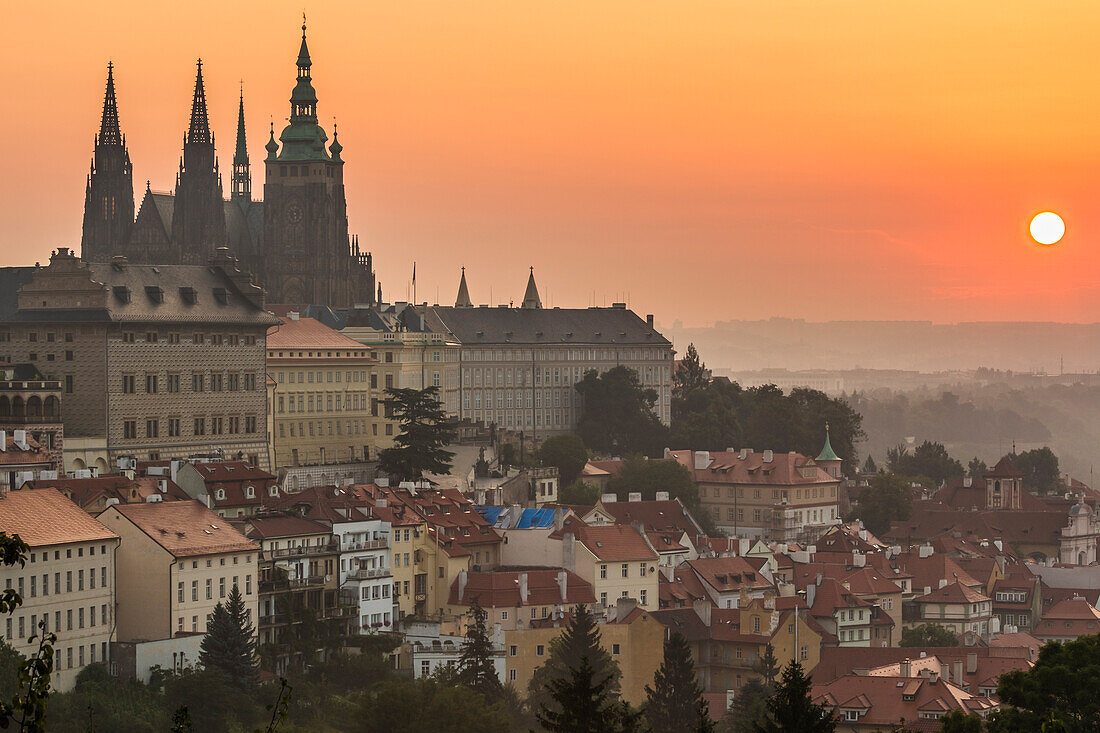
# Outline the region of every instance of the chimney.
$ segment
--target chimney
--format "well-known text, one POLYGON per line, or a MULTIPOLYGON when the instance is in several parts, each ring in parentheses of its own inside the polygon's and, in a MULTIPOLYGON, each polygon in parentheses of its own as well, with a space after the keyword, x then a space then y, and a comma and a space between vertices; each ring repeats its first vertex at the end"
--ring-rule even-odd
POLYGON ((816 592, 817 584, 808 584, 806 588, 806 593, 805 598, 807 606, 811 608, 813 607, 816 596, 816 592))
POLYGON ((635 598, 629 597, 621 597, 616 599, 615 606, 615 621, 621 623, 634 609, 638 607, 638 602, 635 598))
POLYGON ((966 665, 966 674, 974 674, 977 670, 977 653, 972 652, 967 654, 966 665))
POLYGON ((652 330, 654 327, 654 318, 653 314, 647 314, 646 319, 647 326, 652 330))
POLYGON ((938 589, 941 589, 945 587, 948 583, 947 579, 946 578, 942 578, 939 580, 939 584, 938 589))
POLYGON ((711 625, 711 617, 712 605, 709 598, 702 598, 693 601, 693 608, 702 623, 709 628, 711 625))
POLYGON ((774 459, 774 455, 773 451, 769 449, 763 451, 763 457, 762 459, 764 463, 771 463, 774 459))
POLYGON ((670 501, 670 495, 668 491, 656 491, 655 494, 655 501, 670 501))
POLYGON ((953 662, 953 684, 961 686, 963 682, 963 662, 960 658, 953 662))
POLYGON ((926 543, 921 545, 918 550, 918 556, 922 559, 930 557, 934 554, 934 549, 931 545, 926 543))
POLYGON ((939 669, 930 669, 928 672, 928 679, 931 684, 935 684, 939 681, 940 673, 939 669))
POLYGON ((628 492, 628 502, 639 502, 642 500, 642 496, 640 492, 628 492))
POLYGON ((617 501, 617 495, 614 493, 604 493, 601 497, 601 502, 605 504, 608 503, 613 503, 617 501))
POLYGON ((972 487, 973 481, 972 477, 964 477, 963 481, 963 485, 966 489, 972 487))
POLYGON ((909 658, 905 658, 900 664, 900 677, 907 678, 911 676, 911 662, 909 658))
POLYGON ((289 311, 288 314, 288 319, 291 321, 300 321, 300 313, 297 311, 289 311))
POLYGON ((563 560, 562 565, 566 570, 575 571, 575 536, 573 532, 564 532, 562 538, 562 544, 563 560))
POLYGON ((468 572, 464 569, 459 571, 458 580, 458 600, 461 602, 464 596, 464 592, 468 581, 468 572))
POLYGON ((564 570, 560 570, 557 574, 557 581, 560 591, 561 600, 564 604, 567 600, 568 594, 568 573, 564 570))
POLYGON ((5 430, 0 430, 0 452, 6 452, 7 435, 5 430))
POLYGON ((518 584, 521 602, 522 603, 526 603, 529 597, 528 586, 528 575, 525 571, 518 574, 518 584))
POLYGON ((20 450, 28 450, 28 445, 26 441, 26 429, 17 429, 13 431, 13 442, 20 450))
POLYGON ((710 455, 709 451, 694 451, 694 466, 695 470, 704 470, 710 465, 710 455))

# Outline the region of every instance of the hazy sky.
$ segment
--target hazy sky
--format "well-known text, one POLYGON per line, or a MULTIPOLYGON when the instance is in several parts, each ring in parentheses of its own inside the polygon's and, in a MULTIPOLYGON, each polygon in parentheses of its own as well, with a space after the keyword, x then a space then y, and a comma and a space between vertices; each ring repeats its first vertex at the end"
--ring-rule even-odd
MULTIPOLYGON (((662 0, 369 0, 308 4, 310 46, 322 125, 339 120, 351 229, 372 252, 387 299, 403 299, 415 258, 419 300, 453 302, 462 264, 476 303, 520 301, 530 264, 548 305, 583 306, 626 298, 637 311, 688 324, 779 315, 816 319, 1099 320, 1100 142, 1100 2, 964 1, 960 2, 662 0), (1064 215, 1068 234, 1056 248, 1038 248, 1026 235, 1030 216, 1047 208, 1064 215)), ((284 125, 299 41, 302 2, 157 3, 115 0, 108 3, 21 3, 6 7, 6 113, 0 115, 1 266, 45 261, 54 246, 79 244, 85 179, 99 118, 107 60, 115 61, 121 123, 134 163, 135 190, 172 188, 190 105, 196 57, 201 56, 226 188, 232 154, 239 82, 244 81, 254 192, 261 192, 268 119, 284 125)))

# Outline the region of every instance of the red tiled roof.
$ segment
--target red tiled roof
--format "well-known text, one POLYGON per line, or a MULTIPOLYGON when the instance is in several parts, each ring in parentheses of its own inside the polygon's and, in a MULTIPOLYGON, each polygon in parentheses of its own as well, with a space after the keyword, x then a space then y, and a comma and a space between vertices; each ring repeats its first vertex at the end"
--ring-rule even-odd
POLYGON ((117 538, 116 534, 88 514, 54 488, 42 488, 35 490, 18 490, 0 494, 0 529, 11 535, 18 534, 22 540, 32 547, 37 547, 117 538))
POLYGON ((483 608, 510 608, 524 605, 530 606, 592 604, 597 600, 591 585, 573 572, 559 569, 501 569, 489 572, 472 572, 467 574, 467 581, 460 600, 459 595, 460 578, 456 578, 451 584, 448 602, 452 605, 471 605, 475 598, 483 608), (521 598, 519 578, 522 573, 527 575, 528 598, 524 603, 521 598), (559 572, 566 572, 566 598, 562 599, 558 578, 559 572))
POLYGON ((157 476, 141 476, 131 479, 122 474, 108 474, 95 477, 84 478, 46 479, 26 483, 25 487, 36 490, 48 487, 56 488, 84 510, 96 513, 106 507, 106 499, 117 499, 119 503, 144 503, 149 496, 160 494, 162 501, 187 501, 191 498, 176 484, 167 477, 157 476), (164 492, 160 491, 161 481, 164 481, 164 492))
POLYGON ((1060 601, 1042 613, 1042 621, 1053 620, 1057 621, 1072 620, 1093 620, 1100 619, 1100 611, 1083 598, 1076 597, 1060 601))
POLYGON ((227 520, 219 517, 196 500, 162 503, 122 504, 110 506, 105 512, 117 512, 139 528, 155 542, 175 557, 184 557, 256 550, 258 546, 232 527, 227 520))
POLYGON ((933 590, 927 594, 918 597, 913 600, 918 603, 929 603, 970 604, 991 601, 988 597, 983 594, 968 587, 960 582, 953 582, 941 588, 933 590))
POLYGON ((244 518, 245 535, 251 538, 257 538, 264 539, 322 534, 331 534, 331 528, 324 524, 290 514, 272 514, 268 515, 254 515, 244 518))
POLYGON ((708 584, 718 592, 725 593, 738 591, 742 588, 755 589, 773 588, 774 584, 761 574, 758 568, 743 557, 716 557, 691 560, 686 563, 706 585, 708 584))
POLYGON ((27 449, 25 450, 16 445, 14 436, 9 432, 5 438, 6 449, 0 452, 0 465, 9 466, 44 464, 50 464, 54 462, 47 451, 28 434, 26 438, 27 449))
POLYGON ((710 452, 710 461, 707 468, 694 469, 694 452, 689 450, 670 451, 670 457, 678 461, 691 472, 696 483, 748 484, 759 485, 822 485, 835 484, 839 481, 832 477, 811 458, 797 453, 774 453, 771 462, 764 462, 764 452, 754 452, 741 459, 739 452, 710 452))
POLYGON ((693 536, 702 532, 702 528, 697 524, 688 511, 678 500, 668 500, 666 501, 655 501, 601 502, 593 509, 604 511, 620 524, 631 524, 639 521, 644 529, 662 531, 673 530, 693 536))
MULTIPOLYGON (((995 710, 1000 706, 993 700, 972 694, 941 679, 934 682, 929 679, 908 677, 864 676, 849 674, 827 683, 813 684, 811 695, 816 702, 837 710, 844 708, 865 711, 859 717, 859 726, 869 729, 878 725, 885 729, 895 725, 901 720, 921 722, 921 711, 941 713, 959 709, 964 712, 995 710)), ((937 720, 933 729, 937 731, 941 723, 937 720)))
POLYGON ((576 540, 580 543, 599 560, 611 562, 634 560, 658 560, 658 556, 641 535, 631 526, 616 525, 598 526, 579 525, 574 530, 576 540))

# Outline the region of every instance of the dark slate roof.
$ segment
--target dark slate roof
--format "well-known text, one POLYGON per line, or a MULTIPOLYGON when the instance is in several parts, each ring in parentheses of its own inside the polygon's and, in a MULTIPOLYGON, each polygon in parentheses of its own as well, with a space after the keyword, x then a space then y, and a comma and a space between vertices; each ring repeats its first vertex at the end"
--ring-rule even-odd
POLYGON ((453 334, 463 345, 490 344, 619 344, 635 346, 671 346, 671 342, 655 330, 649 327, 644 319, 626 308, 540 309, 507 308, 499 307, 458 308, 445 306, 433 306, 417 309, 424 312, 428 326, 433 331, 453 334))
POLYGON ((172 225, 174 210, 174 195, 167 193, 150 193, 149 195, 156 208, 156 212, 159 214, 166 233, 170 236, 172 231, 172 225))
POLYGON ((17 310, 17 293, 20 287, 31 280, 35 271, 36 267, 6 267, 0 269, 0 320, 6 321, 11 320, 17 310))

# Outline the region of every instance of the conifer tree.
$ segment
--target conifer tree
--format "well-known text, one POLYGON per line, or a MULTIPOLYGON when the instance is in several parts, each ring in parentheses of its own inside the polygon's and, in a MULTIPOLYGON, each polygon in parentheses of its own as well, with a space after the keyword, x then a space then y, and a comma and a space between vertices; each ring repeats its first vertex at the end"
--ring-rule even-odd
POLYGON ((222 671, 229 683, 245 690, 251 689, 256 681, 258 660, 256 650, 255 631, 238 587, 234 585, 225 603, 219 602, 215 608, 200 646, 200 663, 206 668, 222 671))
POLYGON ((548 733, 632 733, 638 729, 638 716, 611 691, 611 678, 606 676, 601 681, 598 674, 585 655, 577 667, 570 669, 565 676, 551 679, 547 685, 552 704, 540 706, 537 716, 538 721, 548 733))
POLYGON ((783 671, 782 677, 774 693, 767 703, 767 718, 765 722, 754 726, 756 733, 833 733, 836 729, 836 720, 833 714, 821 706, 813 703, 811 696, 811 680, 804 673, 800 663, 792 660, 783 671))
POLYGON ((706 366, 701 361, 693 342, 688 347, 673 376, 674 388, 674 394, 676 398, 682 398, 693 390, 706 384, 706 366))
POLYGON ((774 653, 774 646, 769 642, 765 647, 764 652, 761 656, 755 668, 760 674, 765 685, 770 690, 774 687, 775 681, 780 669, 779 663, 774 653))
POLYGON ((401 388, 387 388, 385 406, 400 423, 401 433, 394 438, 394 446, 379 453, 379 469, 385 473, 408 480, 421 479, 424 473, 447 474, 450 470, 454 453, 445 449, 456 438, 453 423, 440 402, 439 388, 433 386, 421 390, 401 388))
POLYGON ((662 664, 655 674, 653 687, 646 686, 645 718, 651 733, 708 733, 714 730, 714 724, 709 718, 707 702, 702 697, 703 690, 697 679, 690 650, 684 637, 678 632, 673 632, 664 645, 664 656, 662 664))
POLYGON ((493 646, 488 634, 487 623, 487 612, 483 609, 475 598, 470 610, 471 620, 467 625, 466 638, 458 661, 458 680, 492 702, 501 697, 502 685, 495 668, 493 646))
POLYGON ((582 660, 587 659, 592 669, 594 682, 598 684, 608 681, 608 693, 619 694, 621 673, 617 663, 600 643, 600 634, 594 617, 585 605, 577 605, 572 610, 572 618, 562 634, 550 642, 548 660, 534 671, 528 687, 528 703, 532 710, 538 710, 545 705, 553 706, 548 692, 551 680, 566 678, 581 665, 582 660))

